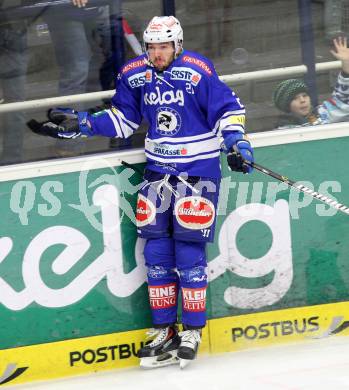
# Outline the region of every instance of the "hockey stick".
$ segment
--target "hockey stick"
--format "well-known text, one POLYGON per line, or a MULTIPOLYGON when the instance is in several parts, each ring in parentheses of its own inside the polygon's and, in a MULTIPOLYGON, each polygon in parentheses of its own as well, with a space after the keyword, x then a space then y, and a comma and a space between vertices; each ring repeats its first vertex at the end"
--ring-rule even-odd
POLYGON ((331 198, 324 195, 305 186, 301 184, 296 184, 296 182, 291 180, 287 177, 274 172, 269 169, 262 166, 254 162, 250 162, 244 159, 244 164, 248 165, 268 176, 272 177, 286 184, 290 187, 297 189, 299 191, 311 196, 316 199, 321 201, 338 210, 348 215, 349 215, 349 207, 342 204, 331 198))
POLYGON ((124 166, 130 168, 139 174, 143 177, 144 173, 145 172, 143 172, 138 168, 132 164, 127 163, 126 161, 122 160, 121 163, 124 166))

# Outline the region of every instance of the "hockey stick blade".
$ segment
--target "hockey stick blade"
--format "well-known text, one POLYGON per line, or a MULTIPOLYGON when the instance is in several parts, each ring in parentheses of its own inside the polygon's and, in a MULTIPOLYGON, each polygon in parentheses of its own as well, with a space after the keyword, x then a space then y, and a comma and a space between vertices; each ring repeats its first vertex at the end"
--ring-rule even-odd
POLYGON ((280 181, 286 184, 290 187, 297 189, 299 191, 311 196, 316 199, 328 205, 333 208, 342 212, 347 215, 349 215, 349 207, 344 205, 333 199, 320 193, 309 188, 301 184, 296 184, 296 182, 291 180, 287 177, 274 172, 269 169, 262 166, 254 162, 250 162, 244 159, 244 164, 248 165, 259 171, 264 174, 280 181))

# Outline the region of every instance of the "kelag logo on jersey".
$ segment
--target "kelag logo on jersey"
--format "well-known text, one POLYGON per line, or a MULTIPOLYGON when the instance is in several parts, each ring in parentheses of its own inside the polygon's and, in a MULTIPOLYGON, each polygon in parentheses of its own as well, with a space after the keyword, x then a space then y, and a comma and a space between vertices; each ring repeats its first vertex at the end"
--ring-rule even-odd
POLYGON ((178 223, 182 226, 189 229, 202 229, 210 227, 214 221, 215 213, 215 209, 213 203, 207 199, 199 196, 190 196, 179 200, 175 207, 175 213, 178 223))
POLYGON ((144 96, 144 101, 145 105, 160 105, 177 104, 180 106, 184 106, 184 95, 183 90, 177 90, 173 91, 173 90, 161 92, 159 87, 155 87, 155 91, 149 93, 145 93, 144 96))
POLYGON ((169 107, 161 107, 157 109, 157 126, 156 130, 159 134, 163 135, 170 136, 177 134, 181 126, 181 118, 179 114, 176 110, 169 107))
POLYGON ((195 86, 197 86, 200 81, 202 76, 199 73, 194 70, 190 68, 184 67, 173 67, 171 71, 171 80, 181 80, 189 82, 195 86))

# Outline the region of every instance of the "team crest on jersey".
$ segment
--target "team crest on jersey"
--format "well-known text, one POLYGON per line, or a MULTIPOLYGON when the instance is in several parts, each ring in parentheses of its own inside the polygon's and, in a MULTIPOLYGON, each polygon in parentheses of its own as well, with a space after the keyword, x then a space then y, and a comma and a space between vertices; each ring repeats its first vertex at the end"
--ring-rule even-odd
POLYGON ((191 196, 180 199, 176 204, 175 209, 175 215, 178 223, 182 226, 189 229, 195 230, 204 229, 209 227, 213 224, 215 216, 215 208, 212 202, 205 198, 198 196, 191 196))
POLYGON ((179 114, 176 110, 169 107, 161 107, 157 109, 157 127, 156 129, 159 134, 168 136, 172 136, 178 133, 181 126, 181 118, 179 114))
POLYGON ((155 219, 156 211, 155 205, 147 198, 141 194, 138 194, 137 204, 136 209, 136 221, 137 227, 142 227, 149 224, 155 219))

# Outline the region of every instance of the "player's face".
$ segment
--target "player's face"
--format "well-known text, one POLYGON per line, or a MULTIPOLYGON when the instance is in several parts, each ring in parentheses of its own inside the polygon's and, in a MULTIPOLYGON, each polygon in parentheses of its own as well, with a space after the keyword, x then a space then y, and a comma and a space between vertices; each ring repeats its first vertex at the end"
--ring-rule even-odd
POLYGON ((171 63, 174 59, 174 46, 172 42, 168 42, 164 43, 152 43, 148 44, 148 52, 150 60, 157 69, 161 71, 167 68, 171 63))
POLYGON ((308 94, 304 92, 297 94, 290 104, 290 112, 299 116, 303 116, 304 117, 310 114, 311 112, 311 102, 310 98, 308 94))

